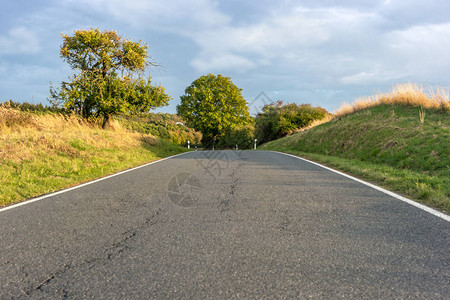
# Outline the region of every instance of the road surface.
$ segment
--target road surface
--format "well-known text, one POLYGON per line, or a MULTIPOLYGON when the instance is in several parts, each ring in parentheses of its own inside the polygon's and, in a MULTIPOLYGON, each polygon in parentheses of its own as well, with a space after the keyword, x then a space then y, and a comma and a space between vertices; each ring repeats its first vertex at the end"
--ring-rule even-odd
POLYGON ((442 219, 362 184, 307 162, 274 152, 258 151, 198 151, 185 154, 31 203, 0 212, 0 299, 18 298, 71 299, 89 298, 93 299, 218 298, 409 298, 436 299, 450 297, 450 222, 442 219))

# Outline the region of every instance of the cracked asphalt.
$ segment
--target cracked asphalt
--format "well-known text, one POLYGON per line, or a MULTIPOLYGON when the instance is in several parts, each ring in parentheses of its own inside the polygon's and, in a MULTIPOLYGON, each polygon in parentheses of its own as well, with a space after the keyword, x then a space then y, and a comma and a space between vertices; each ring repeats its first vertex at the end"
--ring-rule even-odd
POLYGON ((450 299, 450 223, 359 183, 309 163, 277 153, 264 151, 197 151, 185 154, 95 183, 0 213, 0 299, 7 299, 95 299, 136 299, 193 298, 202 299, 235 298, 383 298, 450 299))

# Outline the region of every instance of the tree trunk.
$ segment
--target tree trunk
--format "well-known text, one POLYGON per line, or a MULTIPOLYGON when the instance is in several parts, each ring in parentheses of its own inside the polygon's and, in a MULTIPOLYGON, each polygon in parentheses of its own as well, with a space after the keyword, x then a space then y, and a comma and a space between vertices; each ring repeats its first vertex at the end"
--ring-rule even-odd
POLYGON ((102 127, 103 129, 107 129, 111 127, 111 123, 112 117, 110 114, 105 114, 104 117, 102 127))

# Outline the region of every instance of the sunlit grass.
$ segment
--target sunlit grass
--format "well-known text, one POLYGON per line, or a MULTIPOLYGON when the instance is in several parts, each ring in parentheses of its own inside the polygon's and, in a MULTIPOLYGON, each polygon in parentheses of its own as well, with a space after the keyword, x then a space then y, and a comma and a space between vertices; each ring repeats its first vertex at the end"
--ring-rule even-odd
POLYGON ((97 121, 88 122, 75 116, 64 116, 56 114, 34 114, 0 106, 0 206, 2 206, 35 196, 51 192, 128 168, 184 151, 184 149, 149 135, 134 133, 124 129, 117 123, 113 123, 111 130, 103 130, 97 121))
POLYGON ((366 109, 375 106, 383 104, 396 105, 405 105, 421 107, 431 109, 440 109, 444 111, 450 111, 450 104, 448 91, 439 88, 437 89, 430 89, 427 93, 422 86, 412 83, 408 83, 395 86, 391 92, 368 97, 364 97, 356 99, 353 104, 344 103, 334 114, 337 117, 339 117, 366 109))
POLYGON ((274 150, 298 154, 351 173, 377 183, 389 189, 445 211, 450 212, 450 123, 449 110, 444 108, 443 102, 432 102, 427 109, 422 101, 406 104, 405 102, 381 103, 374 105, 364 105, 352 107, 352 113, 343 114, 327 122, 309 129, 278 140, 273 141, 261 146, 261 150, 274 150))

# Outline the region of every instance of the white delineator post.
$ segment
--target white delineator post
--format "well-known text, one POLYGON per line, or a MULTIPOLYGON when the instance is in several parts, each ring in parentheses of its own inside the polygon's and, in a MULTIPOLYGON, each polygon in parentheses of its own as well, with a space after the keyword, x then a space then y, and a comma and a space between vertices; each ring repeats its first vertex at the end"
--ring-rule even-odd
POLYGON ((257 139, 254 139, 254 150, 256 150, 256 145, 257 139))
POLYGON ((187 142, 188 144, 187 148, 190 149, 190 141, 187 142))

